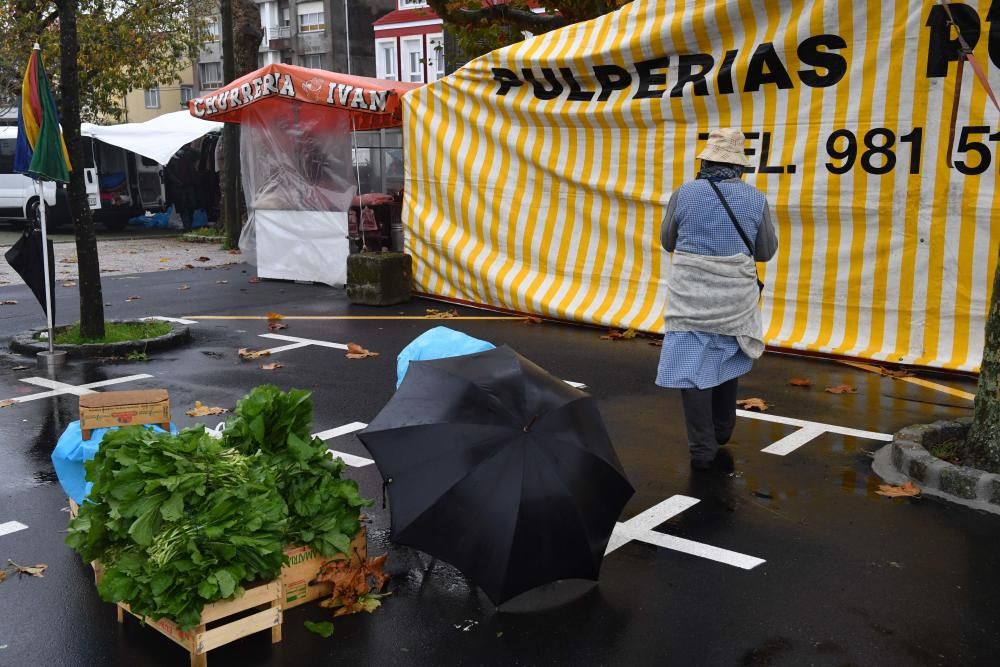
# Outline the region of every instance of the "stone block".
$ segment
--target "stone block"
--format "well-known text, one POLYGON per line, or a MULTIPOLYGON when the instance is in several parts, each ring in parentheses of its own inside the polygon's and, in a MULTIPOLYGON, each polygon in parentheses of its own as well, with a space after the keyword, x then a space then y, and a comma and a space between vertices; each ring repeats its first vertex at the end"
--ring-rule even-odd
POLYGON ((934 430, 930 424, 919 424, 904 428, 896 433, 896 438, 902 440, 909 440, 926 447, 930 442, 926 440, 929 434, 933 433, 934 430))
POLYGON ((412 278, 412 260, 410 255, 403 253, 387 252, 377 253, 358 253, 350 255, 347 262, 347 294, 350 301, 356 304, 388 306, 408 301, 410 297, 412 278))
POLYGON ((892 444, 892 461, 897 470, 904 470, 908 462, 918 457, 927 453, 920 445, 912 441, 896 439, 892 444))
POLYGON ((992 475, 988 485, 988 492, 987 499, 991 504, 1000 505, 1000 476, 996 475, 992 475))
POLYGON ((954 467, 949 464, 928 454, 918 457, 910 461, 909 465, 904 472, 914 479, 929 486, 936 487, 942 470, 948 467, 954 467))
POLYGON ((963 466, 950 466, 941 470, 940 477, 940 490, 959 497, 972 500, 977 498, 977 488, 980 478, 984 472, 963 466))
POLYGON ((964 440, 969 427, 956 421, 943 421, 934 422, 931 426, 937 431, 937 442, 946 442, 950 440, 964 440))

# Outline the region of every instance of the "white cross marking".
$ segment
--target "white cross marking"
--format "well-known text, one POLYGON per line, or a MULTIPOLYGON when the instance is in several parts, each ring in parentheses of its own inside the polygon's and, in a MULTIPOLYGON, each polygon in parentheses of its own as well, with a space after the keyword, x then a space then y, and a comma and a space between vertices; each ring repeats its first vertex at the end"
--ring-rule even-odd
POLYGON ((28 528, 28 526, 17 521, 9 521, 4 523, 0 524, 0 536, 23 530, 28 528))
POLYGON ((92 389, 141 379, 154 377, 148 374, 138 374, 134 375, 100 381, 76 386, 40 377, 21 378, 23 382, 51 389, 51 391, 41 392, 24 396, 16 397, 9 400, 19 403, 68 394, 79 396, 95 393, 92 389))
POLYGON ((826 433, 832 433, 861 438, 884 441, 888 442, 894 438, 891 434, 861 430, 798 419, 741 410, 736 410, 737 415, 742 417, 801 427, 794 432, 761 450, 766 453, 782 456, 789 454, 817 437, 826 433))
POLYGON ((151 316, 147 317, 141 318, 142 321, 152 321, 150 320, 176 323, 188 325, 199 323, 195 320, 179 318, 175 318, 160 316, 151 316))
POLYGON ((269 338, 278 340, 291 341, 291 344, 273 348, 263 351, 270 354, 314 345, 318 346, 343 350, 348 350, 347 345, 343 344, 278 334, 268 333, 270 334, 260 334, 261 337, 269 338))
POLYGON ((605 553, 607 555, 631 541, 638 541, 696 556, 748 570, 767 561, 758 558, 655 531, 654 528, 687 509, 698 503, 700 499, 679 495, 675 495, 625 522, 617 522, 605 553))
MULTIPOLYGON (((348 424, 314 434, 314 436, 323 440, 328 440, 364 429, 368 425, 361 422, 353 422, 348 424)), ((353 455, 331 449, 327 451, 336 458, 340 458, 348 465, 352 467, 364 467, 375 463, 372 459, 353 455)))

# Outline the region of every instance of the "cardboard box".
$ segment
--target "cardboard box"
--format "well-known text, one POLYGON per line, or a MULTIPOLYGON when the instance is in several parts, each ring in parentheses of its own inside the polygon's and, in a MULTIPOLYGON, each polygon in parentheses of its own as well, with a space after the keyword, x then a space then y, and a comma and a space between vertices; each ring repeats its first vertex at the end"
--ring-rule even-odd
MULTIPOLYGON (((321 556, 307 546, 287 546, 284 551, 290 562, 281 569, 281 580, 283 591, 284 609, 289 609, 331 594, 333 585, 328 582, 317 582, 316 578, 322 565, 328 562, 347 559, 347 555, 339 553, 330 558, 321 556)), ((362 527, 351 543, 351 557, 360 560, 367 559, 367 550, 366 529, 362 527)))
POLYGON ((156 424, 169 431, 170 411, 168 393, 163 389, 137 391, 101 392, 80 396, 79 405, 81 431, 84 439, 90 439, 93 429, 147 424, 156 424))

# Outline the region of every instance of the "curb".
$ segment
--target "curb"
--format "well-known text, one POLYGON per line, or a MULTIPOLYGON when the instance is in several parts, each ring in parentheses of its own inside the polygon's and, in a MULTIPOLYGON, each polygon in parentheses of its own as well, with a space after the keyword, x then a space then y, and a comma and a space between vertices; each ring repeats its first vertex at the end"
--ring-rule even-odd
MULTIPOLYGON (((191 338, 189 326, 177 323, 169 323, 172 329, 164 335, 152 338, 114 343, 100 343, 77 345, 56 344, 54 349, 66 351, 69 358, 85 358, 123 356, 135 351, 152 352, 173 348, 188 343, 191 338)), ((36 335, 45 329, 38 328, 15 336, 10 343, 11 350, 21 354, 32 355, 49 349, 46 342, 35 339, 36 335)), ((108 320, 113 323, 134 322, 137 320, 108 320)))
POLYGON ((955 465, 931 455, 926 448, 950 439, 965 437, 971 425, 972 417, 963 417, 952 421, 943 421, 906 427, 895 434, 892 443, 888 446, 892 467, 927 489, 932 489, 944 496, 958 501, 987 503, 1000 511, 1000 475, 965 466, 955 465))
POLYGON ((199 243, 206 243, 213 244, 217 243, 222 244, 226 241, 226 236, 206 236, 202 235, 185 233, 181 235, 181 240, 188 242, 199 243))

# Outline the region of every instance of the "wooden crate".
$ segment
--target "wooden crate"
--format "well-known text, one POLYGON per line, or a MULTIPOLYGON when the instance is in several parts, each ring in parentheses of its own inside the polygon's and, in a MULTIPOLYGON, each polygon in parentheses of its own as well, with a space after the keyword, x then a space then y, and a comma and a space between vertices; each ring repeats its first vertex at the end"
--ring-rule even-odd
POLYGON ((132 613, 127 604, 118 602, 117 614, 118 622, 123 623, 125 611, 131 614, 179 645, 189 651, 191 667, 207 667, 207 655, 209 651, 255 633, 270 629, 272 644, 282 640, 282 586, 280 580, 274 580, 246 588, 244 594, 238 598, 209 604, 204 607, 199 625, 188 631, 181 630, 176 624, 166 618, 155 621, 148 617, 144 618, 132 613), (225 621, 230 617, 266 605, 268 607, 235 620, 225 621))

